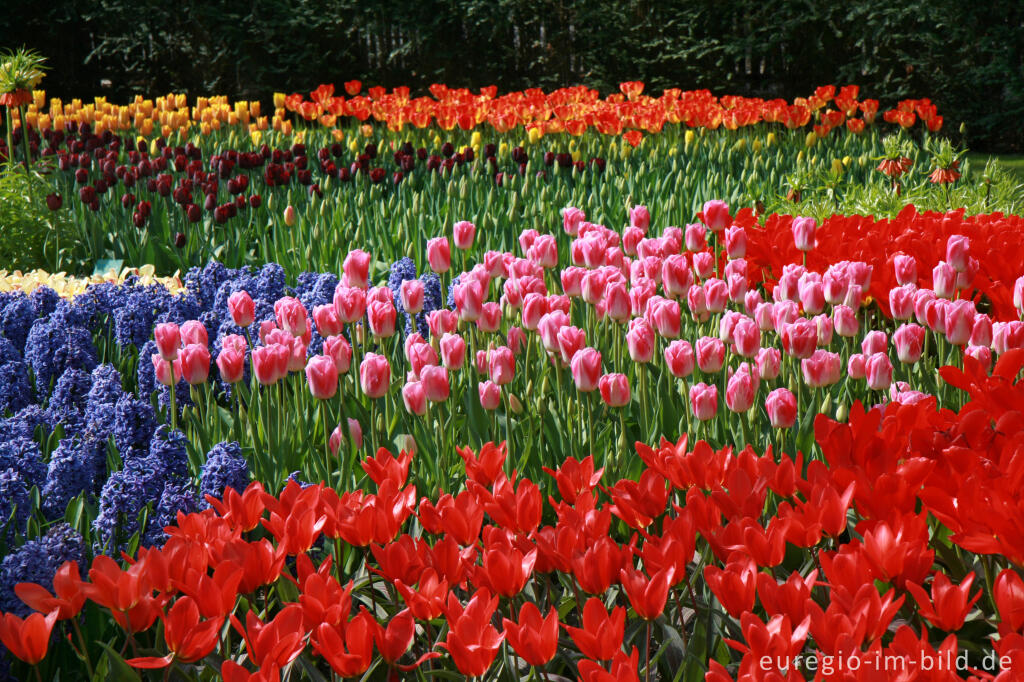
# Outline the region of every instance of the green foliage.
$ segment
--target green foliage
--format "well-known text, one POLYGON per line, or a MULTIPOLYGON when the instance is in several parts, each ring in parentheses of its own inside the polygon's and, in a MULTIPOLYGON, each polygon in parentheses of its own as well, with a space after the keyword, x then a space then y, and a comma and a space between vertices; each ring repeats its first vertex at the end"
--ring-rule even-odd
POLYGON ((22 172, 0 171, 0 268, 8 270, 53 267, 58 249, 62 250, 70 244, 70 224, 66 215, 52 214, 47 208, 44 198, 53 188, 36 174, 27 175, 22 172))

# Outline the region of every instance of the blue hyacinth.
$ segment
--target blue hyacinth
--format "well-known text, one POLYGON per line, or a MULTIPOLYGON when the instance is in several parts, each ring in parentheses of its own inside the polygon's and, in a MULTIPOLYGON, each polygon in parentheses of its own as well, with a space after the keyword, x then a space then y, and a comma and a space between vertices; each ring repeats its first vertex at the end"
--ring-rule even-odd
POLYGON ((73 561, 79 564, 79 570, 84 571, 85 550, 84 543, 81 535, 67 523, 62 522, 54 525, 41 537, 30 541, 8 554, 0 564, 0 611, 12 613, 23 618, 33 611, 17 597, 14 588, 19 582, 37 583, 48 590, 53 591, 53 578, 58 569, 67 561, 73 561))
POLYGON ((226 487, 230 487, 239 492, 243 492, 249 482, 249 470, 247 461, 242 454, 240 445, 236 442, 221 442, 214 446, 207 455, 207 458, 201 469, 199 491, 204 508, 210 506, 205 501, 207 494, 217 498, 221 498, 226 487))
POLYGON ((87 435, 65 438, 60 441, 50 458, 42 491, 43 509, 48 519, 62 517, 69 502, 83 492, 90 496, 96 494, 102 485, 107 466, 107 440, 87 435))

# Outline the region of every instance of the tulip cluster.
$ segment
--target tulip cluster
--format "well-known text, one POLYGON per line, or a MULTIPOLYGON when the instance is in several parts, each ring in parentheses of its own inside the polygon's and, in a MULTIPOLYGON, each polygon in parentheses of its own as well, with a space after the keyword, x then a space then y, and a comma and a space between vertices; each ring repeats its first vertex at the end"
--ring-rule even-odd
MULTIPOLYGON (((409 474, 415 455, 381 450, 360 462, 375 492, 344 492, 292 482, 276 497, 255 482, 241 493, 231 489, 206 512, 179 515, 164 548, 141 550, 125 566, 106 556, 95 559, 84 578, 72 561, 60 567, 51 590, 24 582, 16 593, 37 615, 0 617, 0 640, 15 657, 32 666, 70 653, 90 670, 98 658, 141 669, 170 669, 195 678, 215 659, 227 680, 272 679, 322 666, 340 677, 361 676, 376 665, 391 671, 453 670, 464 676, 499 679, 525 667, 586 680, 666 679, 677 665, 655 652, 701 657, 709 662, 706 681, 782 679, 808 653, 859 663, 826 679, 868 680, 879 661, 897 659, 911 671, 962 658, 989 679, 1010 680, 1024 649, 1022 606, 1020 508, 1008 468, 1024 425, 1016 412, 1024 399, 1024 349, 1006 353, 991 375, 973 358, 941 374, 972 397, 959 413, 935 410, 935 399, 866 410, 855 404, 846 423, 818 417, 814 433, 824 458, 795 458, 688 443, 688 438, 635 449, 644 466, 638 478, 608 482, 592 458, 566 460, 540 485, 511 471, 504 445, 457 449, 466 473, 461 491, 420 498, 409 474), (84 615, 91 632, 97 618, 117 625, 105 643, 85 641, 74 621, 84 615), (973 645, 990 638, 997 656, 985 661, 973 645), (70 635, 50 642, 54 628, 70 635), (240 638, 224 638, 225 626, 240 638)), ((932 679, 960 680, 954 667, 932 679)))

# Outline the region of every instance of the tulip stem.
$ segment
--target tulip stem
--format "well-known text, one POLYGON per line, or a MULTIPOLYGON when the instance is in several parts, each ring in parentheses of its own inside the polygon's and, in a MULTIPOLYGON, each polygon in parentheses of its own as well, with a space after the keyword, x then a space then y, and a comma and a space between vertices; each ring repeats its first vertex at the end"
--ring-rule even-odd
POLYGON ((645 682, 650 682, 650 673, 651 657, 650 648, 652 633, 652 621, 648 620, 647 622, 645 651, 646 651, 645 678, 645 682))
POLYGON ((171 384, 168 388, 170 395, 170 405, 171 413, 172 431, 177 430, 176 387, 176 383, 177 379, 174 375, 173 361, 167 361, 170 369, 170 380, 171 384))
POLYGON ((86 667, 89 679, 92 680, 94 675, 90 657, 88 653, 86 642, 77 619, 78 618, 74 617, 69 619, 71 621, 73 629, 79 642, 86 667))

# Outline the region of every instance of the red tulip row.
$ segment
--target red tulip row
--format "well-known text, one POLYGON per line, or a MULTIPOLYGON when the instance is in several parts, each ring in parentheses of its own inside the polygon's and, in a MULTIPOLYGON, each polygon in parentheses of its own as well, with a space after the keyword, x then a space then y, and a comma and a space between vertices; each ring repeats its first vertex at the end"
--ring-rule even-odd
MULTIPOLYGON (((463 490, 426 499, 407 478, 412 454, 380 451, 361 463, 377 492, 346 492, 291 482, 277 498, 254 482, 242 495, 229 488, 209 511, 179 516, 165 548, 143 550, 123 566, 105 555, 95 559, 84 581, 70 562, 54 578, 54 596, 39 586, 20 584, 16 593, 38 613, 23 621, 8 613, 0 621, 0 640, 15 656, 34 665, 46 657, 52 629, 77 621, 87 600, 119 626, 106 651, 128 644, 136 654, 126 662, 138 668, 176 668, 190 675, 215 651, 224 659, 219 672, 228 680, 275 679, 298 658, 343 677, 361 675, 375 665, 392 671, 451 665, 467 677, 529 665, 597 681, 651 677, 651 655, 666 643, 670 629, 709 660, 706 681, 804 679, 797 656, 817 656, 819 680, 897 679, 877 670, 879 662, 900 661, 908 680, 955 680, 964 672, 936 662, 964 661, 973 679, 1011 680, 1024 659, 1024 509, 1017 471, 1024 426, 1024 349, 1003 354, 990 375, 969 355, 962 369, 943 367, 943 378, 972 397, 960 413, 937 409, 934 399, 864 411, 857 404, 844 424, 819 415, 814 427, 823 460, 711 449, 704 441, 636 445, 645 467, 639 478, 604 484, 590 457, 550 470, 548 504, 539 485, 512 472, 503 445, 459 450, 467 475, 463 490), (993 671, 977 647, 988 639, 1003 672, 993 671), (227 622, 242 640, 230 645, 227 622), (162 638, 151 630, 161 620, 162 638)), ((87 665, 98 650, 91 642, 76 641, 77 650, 87 665)))

